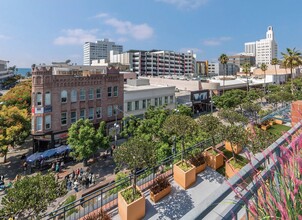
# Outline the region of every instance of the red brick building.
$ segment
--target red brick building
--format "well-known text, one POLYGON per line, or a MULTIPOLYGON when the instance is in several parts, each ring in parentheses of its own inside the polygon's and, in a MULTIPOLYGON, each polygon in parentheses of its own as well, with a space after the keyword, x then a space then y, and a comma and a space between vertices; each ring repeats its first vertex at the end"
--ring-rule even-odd
POLYGON ((34 147, 34 151, 39 151, 54 147, 58 143, 62 143, 66 142, 68 128, 80 118, 86 119, 90 119, 97 128, 101 121, 105 121, 107 125, 107 132, 111 129, 116 121, 120 122, 123 116, 122 111, 113 111, 117 108, 123 110, 123 94, 124 82, 123 75, 119 73, 119 70, 112 68, 84 66, 74 66, 62 64, 55 66, 43 66, 35 67, 32 72, 32 132, 34 147))

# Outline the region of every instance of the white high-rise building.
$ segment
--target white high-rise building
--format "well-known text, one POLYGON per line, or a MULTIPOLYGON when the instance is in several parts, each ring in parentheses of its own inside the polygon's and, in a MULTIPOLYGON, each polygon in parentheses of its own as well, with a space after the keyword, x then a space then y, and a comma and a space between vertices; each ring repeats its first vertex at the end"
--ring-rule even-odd
POLYGON ((103 39, 105 40, 101 40, 94 42, 85 42, 84 47, 83 45, 84 53, 84 57, 83 64, 86 65, 91 65, 92 61, 92 60, 96 60, 103 59, 109 60, 110 52, 112 50, 122 54, 123 50, 123 46, 121 45, 116 45, 115 42, 112 42, 107 39, 103 39))
POLYGON ((271 64, 271 62, 273 58, 277 58, 278 47, 274 37, 273 27, 269 26, 267 31, 266 34, 266 38, 264 39, 259 40, 255 42, 251 42, 245 43, 245 53, 252 54, 256 57, 256 65, 260 65, 263 63, 267 64, 271 64))

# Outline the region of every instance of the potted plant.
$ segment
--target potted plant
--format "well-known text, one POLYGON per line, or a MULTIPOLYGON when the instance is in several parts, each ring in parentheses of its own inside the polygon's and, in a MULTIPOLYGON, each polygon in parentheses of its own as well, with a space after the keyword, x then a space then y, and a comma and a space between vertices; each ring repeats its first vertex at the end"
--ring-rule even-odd
POLYGON ((238 157, 236 162, 233 157, 231 158, 230 159, 226 161, 225 168, 225 174, 227 178, 231 178, 232 177, 241 170, 241 168, 245 166, 246 164, 246 162, 241 160, 238 160, 238 157))
POLYGON ((113 219, 106 213, 108 212, 106 212, 101 209, 95 212, 90 213, 90 214, 83 218, 83 220, 109 220, 113 219))
POLYGON ((196 167, 196 175, 204 170, 205 170, 206 166, 205 158, 202 152, 198 152, 198 153, 191 155, 189 159, 189 162, 196 167))
POLYGON ((234 149, 234 153, 237 154, 239 154, 242 150, 243 149, 241 145, 235 144, 234 143, 232 147, 231 144, 229 141, 225 141, 225 149, 232 152, 234 149))
POLYGON ((136 173, 137 169, 147 167, 153 167, 156 161, 156 156, 154 152, 155 147, 153 143, 139 137, 134 137, 129 139, 121 145, 118 149, 114 151, 114 160, 118 167, 126 166, 132 172, 133 178, 132 186, 129 187, 118 193, 118 208, 119 214, 122 220, 135 219, 142 219, 145 215, 145 197, 137 186, 136 184, 137 180, 136 177, 136 173))
POLYGON ((165 175, 161 175, 156 178, 153 184, 150 189, 150 196, 151 200, 155 203, 157 202, 165 196, 169 194, 171 191, 171 184, 170 184, 168 179, 165 175))
POLYGON ((206 149, 205 150, 205 156, 206 164, 213 169, 216 170, 221 167, 223 166, 224 160, 223 162, 223 157, 222 152, 217 152, 216 148, 210 147, 206 149))
POLYGON ((173 175, 174 179, 179 185, 185 189, 189 188, 196 180, 196 170, 195 172, 196 167, 191 164, 187 161, 184 160, 185 154, 185 137, 191 135, 196 129, 197 125, 195 121, 190 117, 185 115, 178 114, 174 114, 167 117, 167 118, 163 124, 163 128, 165 132, 169 135, 174 136, 182 141, 182 148, 181 161, 173 165, 173 175))

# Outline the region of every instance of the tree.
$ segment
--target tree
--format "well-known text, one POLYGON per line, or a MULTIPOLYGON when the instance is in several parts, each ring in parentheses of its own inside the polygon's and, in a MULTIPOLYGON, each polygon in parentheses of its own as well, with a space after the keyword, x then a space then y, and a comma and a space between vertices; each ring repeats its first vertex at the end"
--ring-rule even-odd
POLYGON ((192 135, 192 134, 196 129, 197 125, 195 121, 190 117, 185 115, 174 114, 167 117, 167 118, 163 124, 163 129, 168 135, 177 137, 175 138, 177 139, 181 139, 182 141, 182 156, 181 160, 183 161, 185 152, 185 140, 186 136, 192 135))
POLYGON ((213 147, 217 146, 216 145, 215 137, 219 136, 221 134, 222 124, 220 120, 216 117, 211 114, 209 115, 204 115, 199 117, 197 121, 197 123, 202 131, 203 131, 210 137, 212 141, 213 147))
POLYGON ((149 141, 147 141, 138 137, 132 137, 125 142, 116 150, 114 152, 113 157, 114 155, 114 160, 119 168, 123 167, 125 165, 130 169, 134 177, 133 180, 133 188, 132 192, 133 199, 136 192, 136 173, 137 169, 142 169, 148 167, 152 167, 155 165, 156 161, 156 151, 153 143, 149 141))
POLYGON ((225 83, 226 67, 227 63, 229 59, 227 55, 225 54, 221 54, 218 60, 220 61, 220 62, 223 66, 224 71, 223 82, 223 95, 224 93, 225 87, 225 83))
POLYGON ((247 102, 243 103, 242 107, 245 113, 248 114, 248 115, 253 117, 254 121, 257 121, 257 116, 261 109, 261 108, 260 104, 251 102, 247 102))
POLYGON ((276 82, 275 82, 277 85, 277 68, 276 67, 279 62, 280 61, 276 58, 273 58, 272 61, 272 65, 274 65, 275 70, 275 74, 276 82))
POLYGON ((250 63, 244 63, 242 66, 243 71, 246 75, 247 85, 247 91, 249 91, 249 88, 248 75, 250 73, 250 69, 251 67, 250 63))
POLYGON ((218 112, 219 119, 220 118, 224 120, 229 123, 229 124, 234 125, 237 123, 247 124, 247 120, 248 119, 241 114, 237 112, 233 109, 223 109, 218 112))
POLYGON ((3 155, 4 155, 4 162, 6 162, 6 156, 8 151, 8 147, 10 144, 13 148, 16 144, 21 144, 29 134, 30 132, 30 118, 26 109, 20 110, 18 107, 14 106, 3 106, 0 112, 0 150, 3 155))
POLYGON ((68 143, 73 151, 70 153, 78 159, 76 160, 83 160, 84 164, 86 164, 87 159, 94 154, 101 148, 107 148, 109 145, 109 139, 105 135, 105 123, 103 120, 100 124, 98 130, 95 129, 92 123, 89 119, 84 120, 80 119, 69 128, 68 133, 68 143))
POLYGON ((262 63, 260 69, 261 67, 261 69, 264 73, 264 94, 266 94, 266 71, 268 67, 265 63, 262 63))
POLYGON ((247 93, 242 90, 236 89, 228 91, 226 91, 223 95, 219 96, 215 96, 214 95, 213 100, 215 104, 218 108, 234 108, 238 106, 241 108, 240 104, 241 105, 246 97, 247 93))
POLYGON ((14 183, 13 187, 8 189, 6 194, 2 200, 1 203, 3 206, 2 212, 3 216, 2 217, 7 219, 10 217, 18 217, 18 219, 37 219, 41 218, 41 214, 45 211, 49 205, 59 197, 66 194, 66 188, 64 182, 60 183, 55 180, 55 175, 50 173, 45 175, 39 173, 34 176, 26 176, 19 180, 14 183))
POLYGON ((177 113, 178 114, 190 116, 192 117, 193 114, 192 109, 192 108, 185 105, 180 105, 182 104, 178 105, 176 111, 174 109, 173 113, 177 113))
POLYGON ((264 131, 261 129, 257 127, 252 124, 250 128, 248 130, 248 147, 250 151, 254 154, 261 152, 273 143, 276 137, 272 134, 270 132, 264 131))
POLYGON ((287 48, 287 53, 281 53, 283 57, 283 64, 284 64, 286 68, 290 68, 291 78, 291 91, 292 95, 294 95, 294 91, 293 74, 293 68, 297 67, 302 64, 302 60, 301 53, 297 50, 295 48, 293 49, 287 48))

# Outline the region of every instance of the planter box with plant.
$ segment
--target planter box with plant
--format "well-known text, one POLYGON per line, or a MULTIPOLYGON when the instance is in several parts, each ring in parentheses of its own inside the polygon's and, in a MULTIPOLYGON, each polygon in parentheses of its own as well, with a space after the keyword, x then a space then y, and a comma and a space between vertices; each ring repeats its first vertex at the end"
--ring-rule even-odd
POLYGON ((173 165, 173 175, 175 182, 177 182, 182 188, 186 189, 190 187, 191 185, 195 183, 196 179, 196 167, 185 161, 181 161, 173 165))
POLYGON ((225 168, 225 174, 227 178, 231 178, 232 177, 241 170, 241 168, 245 166, 245 163, 237 158, 237 161, 235 161, 233 157, 231 158, 230 159, 226 161, 225 168))
POLYGON ((239 154, 242 150, 243 149, 242 146, 241 146, 237 144, 238 145, 233 144, 233 149, 230 142, 229 141, 225 141, 225 149, 232 152, 234 149, 234 153, 237 154, 239 154))
POLYGON ((101 209, 97 211, 95 211, 93 212, 81 219, 84 220, 109 220, 113 219, 106 213, 108 212, 106 212, 101 209))
POLYGON ((152 201, 156 203, 157 202, 165 196, 169 194, 171 191, 171 185, 169 182, 168 178, 165 176, 160 176, 156 178, 153 184, 150 189, 150 197, 152 201))
POLYGON ((223 162, 223 157, 222 153, 217 152, 213 147, 210 147, 206 149, 204 153, 205 153, 206 164, 212 168, 212 169, 217 170, 219 168, 223 166, 224 160, 223 162))
POLYGON ((189 160, 190 164, 194 165, 196 168, 196 175, 204 170, 205 170, 206 166, 205 158, 202 152, 197 152, 199 153, 190 156, 189 160))

